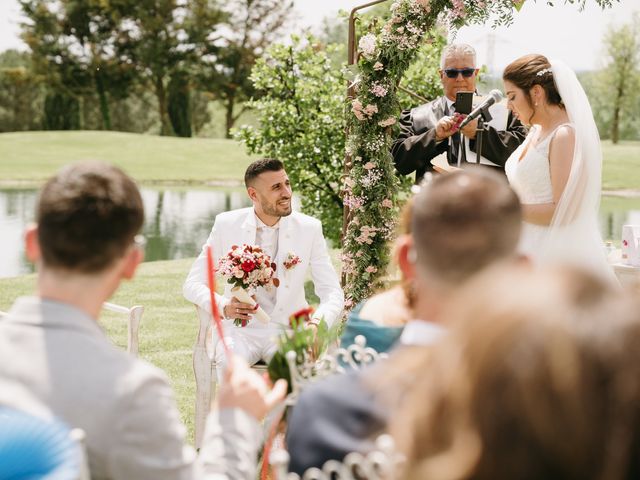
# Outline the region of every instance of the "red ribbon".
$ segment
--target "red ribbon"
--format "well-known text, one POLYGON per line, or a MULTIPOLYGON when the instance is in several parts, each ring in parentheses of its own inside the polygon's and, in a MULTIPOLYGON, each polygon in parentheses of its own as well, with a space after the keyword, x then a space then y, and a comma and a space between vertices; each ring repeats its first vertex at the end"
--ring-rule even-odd
POLYGON ((215 300, 215 268, 213 260, 213 254, 211 246, 207 245, 206 249, 207 253, 207 262, 208 284, 210 292, 211 310, 214 323, 217 329, 218 334, 222 342, 225 352, 226 357, 230 359, 230 352, 225 338, 222 324, 217 304, 215 300))

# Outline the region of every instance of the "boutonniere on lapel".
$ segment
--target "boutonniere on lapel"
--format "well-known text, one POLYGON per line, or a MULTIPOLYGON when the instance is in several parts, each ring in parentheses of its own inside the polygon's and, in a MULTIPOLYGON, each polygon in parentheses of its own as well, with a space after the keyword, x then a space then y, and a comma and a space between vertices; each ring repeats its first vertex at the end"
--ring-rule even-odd
POLYGON ((301 261, 300 257, 296 255, 292 252, 288 252, 288 253, 283 262, 284 269, 288 271, 292 269, 301 262, 301 261))

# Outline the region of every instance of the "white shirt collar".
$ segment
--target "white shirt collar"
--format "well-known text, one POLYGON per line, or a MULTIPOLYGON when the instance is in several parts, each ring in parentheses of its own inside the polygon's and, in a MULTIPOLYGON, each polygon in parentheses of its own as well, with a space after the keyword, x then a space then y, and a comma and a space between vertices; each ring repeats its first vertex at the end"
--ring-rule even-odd
POLYGON ((254 213, 256 221, 256 228, 267 229, 272 229, 276 230, 279 229, 280 224, 280 220, 275 224, 273 226, 269 226, 264 223, 257 215, 254 210, 254 213))
POLYGON ((447 330, 437 323, 421 320, 412 320, 407 323, 404 328, 399 341, 400 345, 421 346, 426 346, 433 345, 443 337, 447 330))

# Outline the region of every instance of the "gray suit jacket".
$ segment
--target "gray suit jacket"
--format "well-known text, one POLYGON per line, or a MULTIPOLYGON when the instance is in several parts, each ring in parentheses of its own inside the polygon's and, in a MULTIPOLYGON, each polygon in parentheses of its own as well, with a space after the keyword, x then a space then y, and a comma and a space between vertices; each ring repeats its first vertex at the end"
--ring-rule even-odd
POLYGON ((172 391, 165 374, 157 368, 122 351, 113 345, 91 317, 69 305, 33 297, 25 297, 17 300, 6 318, 0 321, 0 404, 23 410, 41 416, 55 416, 73 427, 82 428, 85 432, 91 473, 93 480, 157 480, 205 478, 211 479, 250 478, 255 475, 256 454, 262 439, 259 422, 239 410, 227 410, 210 415, 206 437, 198 459, 190 446, 185 445, 185 428, 181 422, 172 391))

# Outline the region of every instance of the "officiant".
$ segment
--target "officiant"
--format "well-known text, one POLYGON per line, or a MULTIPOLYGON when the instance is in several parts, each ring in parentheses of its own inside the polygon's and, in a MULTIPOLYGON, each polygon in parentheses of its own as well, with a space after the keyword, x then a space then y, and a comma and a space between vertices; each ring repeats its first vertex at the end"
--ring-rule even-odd
MULTIPOLYGON (((431 160, 446 151, 448 163, 452 165, 458 165, 458 155, 462 156, 461 161, 476 163, 476 132, 478 125, 478 120, 472 121, 461 130, 456 129, 460 114, 456 114, 455 101, 457 92, 476 92, 476 83, 478 72, 475 49, 468 44, 452 44, 443 49, 441 61, 440 76, 444 94, 430 102, 402 112, 399 122, 401 132, 392 147, 392 153, 397 171, 401 174, 408 175, 415 172, 415 182, 419 183, 426 172, 433 171, 431 160)), ((525 140, 527 129, 502 104, 495 104, 489 110, 493 118, 487 125, 487 129, 484 134, 480 163, 502 170, 509 156, 525 140)))
MULTIPOLYGON (((215 265, 235 245, 247 244, 261 247, 276 265, 275 272, 279 287, 267 289, 259 286, 255 292, 255 299, 269 317, 266 323, 254 316, 255 307, 235 297, 228 282, 223 295, 215 294, 218 310, 223 313, 226 343, 234 353, 246 359, 250 365, 262 360, 268 362, 277 350, 276 339, 289 324, 288 319, 294 313, 309 306, 305 298, 304 284, 309 270, 320 303, 312 316, 309 328, 316 328, 321 319, 330 325, 338 319, 343 309, 344 297, 337 274, 331 263, 320 221, 314 218, 292 210, 292 191, 289 179, 282 162, 276 159, 261 159, 252 163, 246 170, 244 180, 248 195, 253 203, 252 207, 229 211, 217 215, 209 237, 191 268, 183 287, 183 296, 211 314, 210 294, 207 282, 206 255, 207 245, 212 247, 215 265)), ((217 339, 216 358, 217 365, 225 365, 227 361, 221 339, 217 339)))

